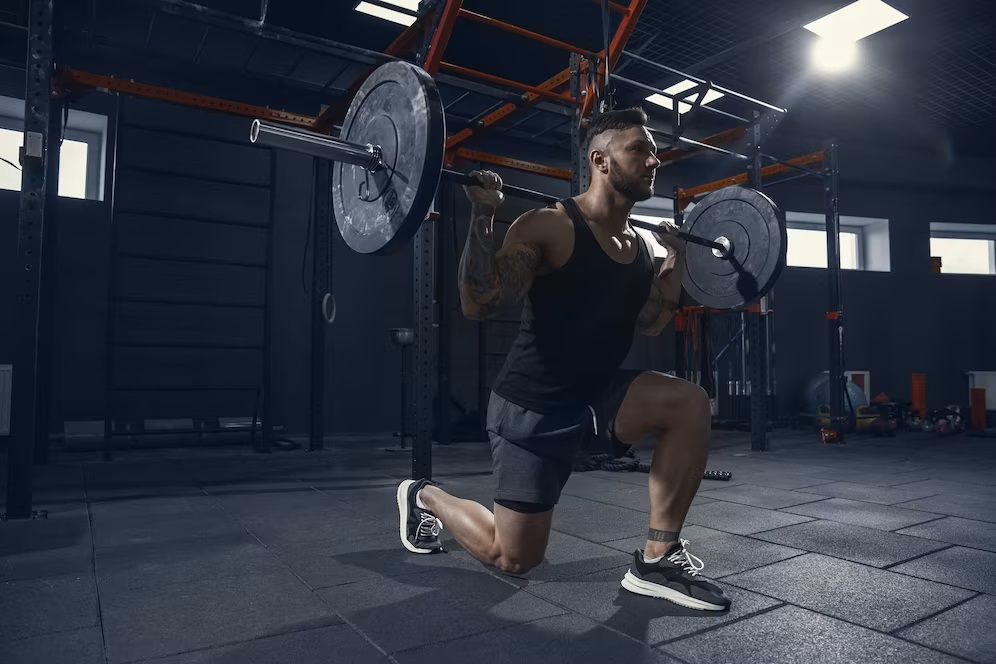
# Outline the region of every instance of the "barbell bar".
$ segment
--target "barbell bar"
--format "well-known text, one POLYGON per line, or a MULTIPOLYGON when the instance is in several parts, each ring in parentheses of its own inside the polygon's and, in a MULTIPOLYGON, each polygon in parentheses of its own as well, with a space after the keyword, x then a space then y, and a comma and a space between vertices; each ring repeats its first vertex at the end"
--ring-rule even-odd
MULTIPOLYGON (((465 185, 475 183, 469 175, 443 167, 446 134, 444 109, 434 81, 421 67, 402 61, 392 61, 377 68, 362 84, 347 111, 338 138, 256 119, 249 130, 251 143, 304 153, 333 162, 331 187, 334 217, 345 243, 356 252, 371 254, 393 254, 411 239, 427 217, 443 175, 465 185)), ((709 194, 687 215, 678 236, 691 244, 684 253, 683 286, 701 305, 719 309, 735 308, 759 300, 773 285, 785 262, 786 236, 784 216, 765 194, 745 187, 729 187, 709 194)), ((554 196, 522 187, 503 185, 503 192, 549 204, 559 199, 554 196)), ((659 233, 659 225, 630 219, 633 226, 659 233)))
MULTIPOLYGON (((381 146, 355 143, 328 136, 257 119, 251 124, 250 141, 257 144, 286 149, 337 162, 353 164, 372 173, 386 168, 381 156, 381 146)), ((693 235, 680 230, 675 234, 683 240, 714 249, 718 257, 727 258, 732 246, 726 238, 711 240, 693 235)), ((549 204, 560 200, 555 196, 519 186, 503 184, 501 192, 523 198, 549 204)), ((463 185, 474 185, 477 181, 468 174, 454 170, 443 168, 441 174, 463 185)), ((630 225, 654 232, 660 232, 661 228, 657 224, 630 218, 630 225)))

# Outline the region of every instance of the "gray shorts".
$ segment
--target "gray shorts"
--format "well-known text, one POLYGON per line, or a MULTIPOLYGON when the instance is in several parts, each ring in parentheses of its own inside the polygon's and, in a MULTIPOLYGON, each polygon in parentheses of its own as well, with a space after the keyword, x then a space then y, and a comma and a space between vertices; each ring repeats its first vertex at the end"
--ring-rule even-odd
POLYGON ((595 437, 606 438, 611 435, 610 426, 630 383, 641 371, 622 370, 596 402, 587 407, 550 413, 539 413, 511 402, 492 391, 487 414, 487 429, 490 441, 496 486, 495 501, 518 511, 544 511, 555 506, 573 469, 575 457, 585 443, 595 437))

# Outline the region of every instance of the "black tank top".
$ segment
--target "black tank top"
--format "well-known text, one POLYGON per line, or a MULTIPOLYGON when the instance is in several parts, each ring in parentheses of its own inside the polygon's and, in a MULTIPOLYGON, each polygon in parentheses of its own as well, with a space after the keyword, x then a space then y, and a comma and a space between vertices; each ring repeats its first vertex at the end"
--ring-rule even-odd
POLYGON ((588 406, 623 363, 632 345, 638 315, 647 300, 654 275, 653 257, 650 249, 640 234, 637 256, 631 263, 623 264, 609 257, 600 245, 573 199, 560 200, 573 223, 575 239, 572 255, 562 267, 549 274, 535 277, 525 302, 518 334, 493 387, 494 391, 507 400, 534 411, 545 412, 588 406))

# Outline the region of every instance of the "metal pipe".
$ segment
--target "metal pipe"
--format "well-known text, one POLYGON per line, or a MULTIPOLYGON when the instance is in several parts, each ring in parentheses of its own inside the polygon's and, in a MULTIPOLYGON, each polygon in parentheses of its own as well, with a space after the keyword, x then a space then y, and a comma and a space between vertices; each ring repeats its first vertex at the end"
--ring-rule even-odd
MULTIPOLYGON (((697 83, 705 83, 705 80, 685 73, 681 71, 653 61, 631 52, 623 50, 623 54, 658 69, 680 76, 697 83)), ((714 90, 781 113, 785 113, 786 109, 775 106, 721 86, 713 85, 714 90)))
POLYGON ((487 25, 566 51, 583 55, 596 55, 594 52, 554 39, 496 19, 461 8, 458 16, 487 25))
MULTIPOLYGON (((516 103, 521 102, 521 96, 510 91, 500 89, 440 72, 434 78, 437 83, 500 99, 505 102, 516 103)), ((534 106, 547 112, 569 117, 573 115, 571 110, 558 103, 542 101, 536 101, 534 106)))
POLYGON ((467 68, 450 63, 442 62, 439 66, 439 70, 448 71, 460 75, 484 80, 495 84, 513 88, 568 104, 575 104, 577 100, 567 95, 554 92, 530 85, 467 68))
MULTIPOLYGON (((662 96, 669 98, 675 103, 679 102, 689 104, 693 103, 683 100, 689 95, 677 96, 666 92, 658 88, 615 74, 610 74, 611 78, 662 96)), ((707 105, 700 105, 701 109, 745 123, 750 122, 747 118, 723 111, 707 105)))
POLYGON ((257 119, 252 122, 250 134, 250 143, 291 150, 342 163, 351 163, 372 171, 382 167, 380 150, 379 146, 357 144, 313 132, 299 130, 276 124, 265 122, 257 119))
MULTIPOLYGON (((713 145, 682 136, 677 138, 678 142, 696 147, 701 149, 718 153, 733 157, 740 160, 748 160, 747 156, 713 145)), ((673 140, 673 136, 667 132, 653 128, 647 127, 651 132, 673 140)))
POLYGON ((379 64, 399 59, 387 54, 267 24, 207 7, 187 0, 139 0, 143 5, 152 7, 161 12, 193 20, 205 24, 259 36, 269 40, 281 42, 365 64, 379 64))
POLYGON ((804 178, 810 177, 810 175, 805 173, 801 173, 777 180, 766 182, 766 187, 770 188, 770 187, 781 184, 804 178))
POLYGON ((775 163, 780 164, 789 168, 797 170, 807 175, 819 177, 821 178, 826 177, 825 173, 818 171, 786 161, 764 153, 760 153, 761 157, 775 163))

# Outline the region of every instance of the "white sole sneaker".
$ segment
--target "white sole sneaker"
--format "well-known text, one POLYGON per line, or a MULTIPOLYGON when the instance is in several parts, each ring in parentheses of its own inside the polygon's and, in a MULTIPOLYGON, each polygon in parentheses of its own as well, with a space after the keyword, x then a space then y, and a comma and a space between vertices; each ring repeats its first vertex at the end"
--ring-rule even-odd
POLYGON ((636 594, 663 599, 684 607, 698 610, 717 611, 724 611, 727 607, 713 604, 709 602, 688 596, 682 593, 663 586, 645 581, 627 571, 621 583, 623 588, 636 594))
POLYGON ((410 542, 407 537, 407 521, 410 508, 408 497, 409 489, 416 481, 410 479, 402 482, 399 486, 397 492, 397 503, 399 511, 399 532, 401 540, 406 549, 413 553, 426 554, 434 553, 435 549, 427 549, 417 547, 410 542))

